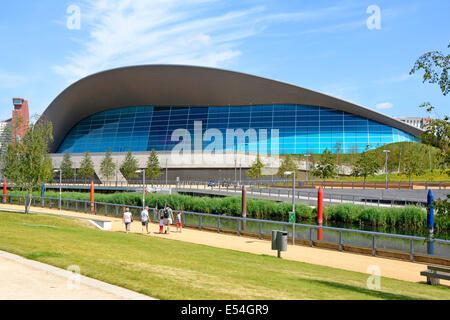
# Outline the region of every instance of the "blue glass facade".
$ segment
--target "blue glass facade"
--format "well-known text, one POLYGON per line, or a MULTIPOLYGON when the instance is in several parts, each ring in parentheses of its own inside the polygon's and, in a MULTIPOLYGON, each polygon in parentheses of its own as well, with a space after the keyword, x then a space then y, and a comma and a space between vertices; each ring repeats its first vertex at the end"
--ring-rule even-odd
MULTIPOLYGON (((333 152, 351 153, 365 151, 367 144, 372 149, 389 143, 407 141, 418 141, 414 136, 389 126, 341 111, 323 107, 299 105, 262 105, 258 106, 204 107, 161 107, 145 106, 121 108, 98 113, 82 120, 70 131, 58 149, 59 154, 67 151, 71 153, 94 152, 105 152, 108 148, 113 152, 140 151, 170 151, 180 141, 171 141, 172 132, 177 129, 188 129, 194 141, 194 121, 202 121, 202 134, 208 129, 219 129, 223 135, 223 150, 227 149, 225 137, 227 129, 255 129, 259 136, 260 129, 267 129, 267 139, 259 137, 259 147, 263 145, 267 146, 267 152, 271 153, 272 140, 271 129, 279 129, 279 154, 288 154, 321 153, 327 148, 333 152)), ((248 152, 256 152, 257 145, 237 146, 240 151, 244 146, 248 152)), ((207 141, 202 143, 204 148, 212 142, 207 141)), ((263 148, 259 153, 265 153, 263 148)))

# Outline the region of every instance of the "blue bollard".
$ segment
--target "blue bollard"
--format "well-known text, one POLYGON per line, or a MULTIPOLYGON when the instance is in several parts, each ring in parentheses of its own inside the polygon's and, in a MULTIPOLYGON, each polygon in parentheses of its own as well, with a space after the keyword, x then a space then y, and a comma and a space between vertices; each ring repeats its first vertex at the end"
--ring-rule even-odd
POLYGON ((45 195, 45 188, 44 184, 42 184, 41 191, 41 197, 43 198, 45 195))
POLYGON ((434 231, 434 210, 433 205, 434 197, 433 193, 431 189, 429 189, 427 197, 427 212, 428 210, 427 219, 427 225, 429 233, 428 236, 427 249, 427 253, 431 255, 435 254, 434 253, 433 233, 434 231))

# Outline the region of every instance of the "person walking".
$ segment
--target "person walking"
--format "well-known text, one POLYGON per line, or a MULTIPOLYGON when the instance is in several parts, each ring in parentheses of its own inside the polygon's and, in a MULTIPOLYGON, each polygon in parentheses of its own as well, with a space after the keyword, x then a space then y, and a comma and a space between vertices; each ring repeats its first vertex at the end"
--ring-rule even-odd
POLYGON ((123 221, 125 225, 125 226, 126 231, 127 235, 130 230, 130 226, 133 221, 133 218, 131 212, 130 213, 129 208, 125 208, 124 210, 123 217, 123 221))
POLYGON ((176 215, 176 225, 177 231, 182 232, 182 227, 181 214, 183 213, 179 212, 176 215))
POLYGON ((164 210, 164 224, 166 227, 164 234, 165 233, 170 233, 170 226, 173 222, 173 212, 169 204, 166 204, 166 208, 164 210))
POLYGON ((141 216, 142 230, 142 234, 144 234, 144 226, 148 235, 149 233, 148 227, 149 219, 149 215, 148 211, 149 207, 147 205, 143 211, 142 209, 141 216))
POLYGON ((159 226, 159 233, 161 234, 163 233, 164 221, 164 209, 161 209, 159 212, 159 217, 160 221, 159 226))

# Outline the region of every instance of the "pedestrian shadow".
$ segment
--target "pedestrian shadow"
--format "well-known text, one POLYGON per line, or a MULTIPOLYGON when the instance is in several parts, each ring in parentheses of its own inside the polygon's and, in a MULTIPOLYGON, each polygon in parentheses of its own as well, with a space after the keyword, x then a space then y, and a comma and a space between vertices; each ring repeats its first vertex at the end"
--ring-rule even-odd
POLYGON ((307 281, 312 283, 319 284, 337 289, 345 290, 355 292, 355 293, 367 295, 372 297, 381 299, 386 300, 426 300, 423 298, 419 298, 398 294, 391 293, 378 290, 371 290, 369 289, 351 285, 334 282, 329 281, 304 279, 307 281))

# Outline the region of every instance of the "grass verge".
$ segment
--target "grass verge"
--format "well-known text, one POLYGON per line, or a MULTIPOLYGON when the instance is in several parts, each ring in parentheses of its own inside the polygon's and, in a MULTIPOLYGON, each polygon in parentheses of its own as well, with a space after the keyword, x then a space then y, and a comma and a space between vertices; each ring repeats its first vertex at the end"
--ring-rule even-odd
POLYGON ((375 291, 367 289, 366 284, 369 275, 293 261, 282 260, 266 255, 258 255, 136 234, 127 235, 121 232, 103 232, 87 227, 81 222, 65 218, 40 215, 27 215, 0 211, 0 249, 62 268, 72 265, 80 266, 82 274, 91 277, 161 299, 243 299, 247 300, 264 299, 450 299, 450 289, 385 278, 381 279, 381 290, 375 291))

